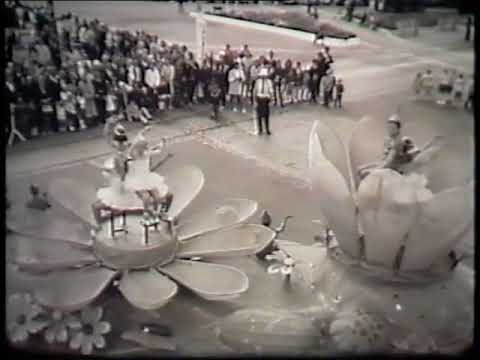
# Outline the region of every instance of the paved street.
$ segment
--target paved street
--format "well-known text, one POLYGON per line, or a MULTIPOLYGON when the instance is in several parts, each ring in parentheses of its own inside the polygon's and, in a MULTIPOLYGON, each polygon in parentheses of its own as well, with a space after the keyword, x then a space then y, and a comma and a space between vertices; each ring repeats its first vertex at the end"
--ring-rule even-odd
MULTIPOLYGON (((310 221, 321 217, 316 203, 312 200, 305 180, 308 136, 314 121, 319 120, 332 126, 346 142, 356 122, 366 115, 382 122, 399 107, 406 134, 421 145, 436 135, 455 136, 466 141, 473 136, 473 115, 460 109, 444 108, 432 102, 415 100, 413 96, 412 83, 416 73, 429 67, 438 72, 446 63, 470 75, 473 71, 473 50, 459 45, 463 40, 463 34, 450 34, 450 40, 441 42, 437 33, 428 34, 434 30, 425 30, 422 38, 409 40, 401 39, 390 33, 374 32, 335 20, 335 11, 320 10, 320 16, 358 34, 362 41, 361 45, 351 48, 331 49, 335 61, 334 70, 345 82, 344 110, 326 109, 319 105, 301 104, 275 110, 271 120, 273 133, 272 137, 258 137, 254 135, 251 114, 225 112, 220 124, 208 119, 208 109, 200 107, 192 111, 182 110, 157 119, 151 133, 152 143, 167 137, 172 158, 166 163, 167 168, 195 164, 204 171, 206 178, 205 188, 189 209, 189 213, 197 211, 213 199, 229 197, 247 197, 258 201, 261 209, 269 209, 276 225, 284 215, 295 215, 282 238, 309 244, 320 229, 310 221)), ((29 182, 35 181, 47 187, 53 171, 73 177, 95 177, 96 170, 91 165, 107 154, 110 149, 101 136, 101 128, 83 132, 59 134, 15 146, 8 150, 6 163, 8 191, 26 191, 29 182)), ((188 13, 196 9, 196 5, 186 4, 184 14, 178 14, 176 4, 168 2, 143 2, 64 1, 55 3, 57 13, 72 11, 81 17, 94 18, 119 28, 139 29, 158 34, 161 38, 195 47, 195 21, 188 13)), ((279 35, 209 22, 207 30, 207 49, 218 50, 228 43, 237 48, 247 42, 255 54, 265 53, 271 48, 283 58, 308 62, 319 49, 311 43, 279 35)), ((247 304, 253 299, 261 298, 273 305, 307 304, 306 298, 283 297, 269 287, 254 287, 241 302, 247 304)), ((161 313, 174 322, 175 312, 181 313, 184 305, 193 313, 186 295, 182 303, 170 306, 161 313)), ((251 269, 253 258, 237 263, 254 279, 267 277, 251 269)), ((457 167, 473 169, 473 163, 466 158, 465 162, 453 164, 457 167)), ((221 317, 222 306, 208 309, 221 317)), ((451 152, 462 152, 463 146, 452 147, 451 152)), ((293 11, 306 11, 299 7, 287 7, 293 11)), ((132 131, 139 127, 128 124, 132 131)), ((264 6, 281 10, 286 8, 264 6)), ((252 220, 258 222, 258 214, 252 220)))
MULTIPOLYGON (((435 135, 473 136, 473 115, 460 109, 444 108, 432 102, 415 100, 412 95, 411 84, 416 73, 430 67, 438 72, 446 58, 460 69, 471 70, 473 66, 473 51, 468 49, 456 50, 455 43, 462 43, 463 38, 460 33, 457 41, 452 33, 442 44, 437 33, 430 45, 426 44, 432 37, 421 28, 419 39, 402 39, 383 32, 374 32, 336 19, 338 8, 324 8, 320 12, 320 18, 357 33, 362 41, 361 45, 350 48, 333 48, 332 52, 335 58, 334 68, 337 75, 343 78, 346 88, 343 110, 335 110, 307 104, 290 106, 281 110, 275 109, 272 121, 274 134, 271 138, 254 136, 250 114, 225 112, 221 124, 215 123, 208 118, 208 109, 201 107, 193 111, 177 110, 158 119, 151 134, 153 142, 165 137, 172 143, 194 139, 235 155, 255 161, 259 172, 270 171, 291 178, 298 187, 305 188, 305 177, 308 133, 315 119, 324 121, 338 132, 346 142, 355 122, 367 115, 381 122, 398 108, 405 126, 405 134, 411 136, 421 145, 435 135)), ((72 11, 81 17, 96 18, 119 28, 142 29, 158 34, 162 38, 190 45, 195 49, 195 22, 188 12, 196 10, 196 5, 186 4, 184 13, 179 13, 175 3, 159 2, 122 2, 121 7, 115 2, 62 2, 56 3, 56 12, 61 13, 72 11)), ((88 161, 109 151, 101 136, 101 129, 93 129, 84 134, 64 134, 36 140, 9 149, 7 160, 7 174, 9 179, 58 166, 88 161)), ((271 33, 214 23, 209 23, 207 29, 207 48, 220 49, 228 42, 236 48, 247 42, 255 53, 263 53, 272 48, 282 57, 308 61, 318 50, 313 44, 271 33)), ((301 7, 262 6, 265 10, 286 11, 306 11, 301 7)), ((284 203, 280 201, 272 207, 280 209, 284 203)), ((454 166, 474 166, 465 162, 454 166)))

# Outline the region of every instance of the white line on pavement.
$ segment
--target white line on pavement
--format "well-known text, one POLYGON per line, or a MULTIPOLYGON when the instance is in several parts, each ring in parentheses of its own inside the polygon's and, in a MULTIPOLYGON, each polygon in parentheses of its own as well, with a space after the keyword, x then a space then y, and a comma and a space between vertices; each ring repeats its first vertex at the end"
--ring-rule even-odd
POLYGON ((368 75, 383 73, 392 71, 398 69, 420 65, 425 64, 430 64, 432 61, 425 59, 421 60, 413 61, 390 65, 385 65, 363 66, 362 68, 358 69, 342 71, 341 67, 336 67, 335 72, 340 75, 341 73, 341 77, 348 80, 349 79, 357 77, 362 77, 368 75))

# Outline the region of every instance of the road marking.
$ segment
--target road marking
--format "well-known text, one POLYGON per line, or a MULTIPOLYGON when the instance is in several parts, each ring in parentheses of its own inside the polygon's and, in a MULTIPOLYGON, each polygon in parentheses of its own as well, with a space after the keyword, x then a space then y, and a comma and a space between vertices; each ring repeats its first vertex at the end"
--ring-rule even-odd
POLYGON ((407 62, 391 65, 383 65, 365 66, 358 70, 348 70, 344 71, 340 68, 335 68, 336 74, 341 74, 342 79, 351 79, 357 77, 362 77, 368 75, 377 75, 380 73, 384 73, 397 70, 398 69, 416 66, 424 64, 429 64, 432 62, 423 58, 423 60, 419 60, 407 62))
POLYGON ((403 93, 407 91, 406 89, 393 88, 389 88, 387 89, 383 89, 379 91, 375 92, 368 92, 366 91, 353 93, 351 96, 347 97, 344 98, 343 102, 347 104, 350 102, 354 102, 363 101, 371 98, 398 93, 403 93))

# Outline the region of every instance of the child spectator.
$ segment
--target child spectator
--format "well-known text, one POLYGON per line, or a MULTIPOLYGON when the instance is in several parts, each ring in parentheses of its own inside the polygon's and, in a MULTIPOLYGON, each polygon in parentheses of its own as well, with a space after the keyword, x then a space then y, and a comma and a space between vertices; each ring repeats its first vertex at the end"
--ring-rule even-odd
POLYGON ((335 85, 335 96, 334 107, 337 108, 342 108, 342 99, 344 91, 344 86, 342 80, 343 79, 338 78, 335 85))
POLYGON ((208 91, 210 100, 212 107, 212 111, 211 118, 215 120, 219 119, 218 118, 218 110, 220 101, 221 93, 221 88, 219 84, 218 83, 217 79, 213 78, 212 78, 208 86, 208 91))

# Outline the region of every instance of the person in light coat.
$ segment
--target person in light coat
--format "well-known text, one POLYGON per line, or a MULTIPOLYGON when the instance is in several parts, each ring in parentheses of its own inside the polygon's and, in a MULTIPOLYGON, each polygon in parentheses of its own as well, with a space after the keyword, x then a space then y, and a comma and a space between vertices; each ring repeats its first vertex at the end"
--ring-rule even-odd
POLYGON ((157 94, 158 88, 160 85, 161 75, 159 70, 157 66, 154 65, 152 60, 149 66, 145 73, 145 82, 149 89, 150 96, 153 104, 156 108, 157 104, 157 94))
MULTIPOLYGON (((228 81, 229 85, 228 89, 228 93, 230 97, 234 112, 238 112, 237 105, 238 107, 242 106, 241 96, 242 94, 242 83, 246 80, 244 72, 242 68, 239 63, 240 62, 235 62, 233 66, 228 75, 228 81)), ((242 111, 246 112, 245 108, 243 107, 242 111)))
POLYGON ((268 69, 264 67, 259 71, 258 78, 255 83, 254 90, 254 95, 257 119, 257 123, 258 133, 260 136, 263 132, 263 126, 264 124, 267 135, 271 135, 269 120, 270 110, 270 102, 274 94, 273 82, 269 78, 269 73, 268 69))
POLYGON ((463 74, 459 74, 453 83, 453 90, 452 92, 453 102, 457 103, 463 103, 463 100, 466 86, 466 82, 463 76, 463 74))
POLYGON ((323 90, 323 104, 325 107, 329 107, 329 105, 332 100, 334 87, 335 87, 335 78, 333 74, 333 70, 329 68, 326 75, 322 77, 321 83, 321 87, 323 90))

